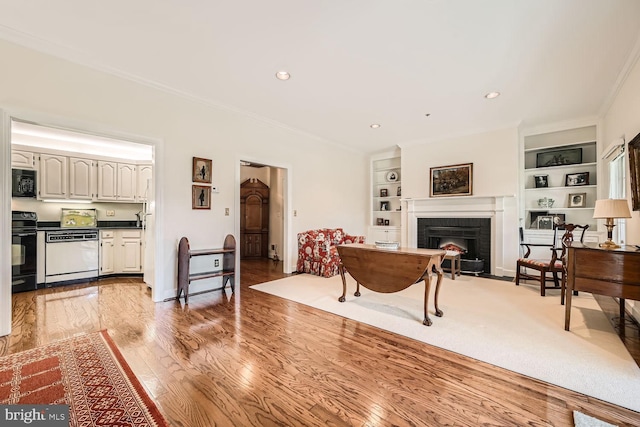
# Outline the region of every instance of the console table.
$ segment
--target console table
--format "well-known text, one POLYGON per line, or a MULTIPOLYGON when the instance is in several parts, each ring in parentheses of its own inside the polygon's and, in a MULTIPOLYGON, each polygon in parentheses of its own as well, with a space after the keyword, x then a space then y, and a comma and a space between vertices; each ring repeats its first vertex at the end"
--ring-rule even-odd
POLYGON ((568 247, 566 276, 567 282, 565 314, 565 330, 569 330, 570 326, 571 304, 573 291, 580 291, 620 298, 620 307, 621 317, 624 317, 624 299, 640 300, 640 251, 633 246, 626 246, 616 249, 604 249, 599 247, 597 243, 585 243, 571 242, 568 247))
POLYGON ((413 248, 383 249, 371 244, 345 244, 347 245, 336 245, 341 261, 339 269, 343 284, 343 294, 339 299, 340 303, 345 301, 346 289, 345 270, 357 281, 357 288, 354 294, 357 298, 360 294, 359 289, 361 285, 373 291, 383 293, 391 293, 400 291, 422 280, 425 282, 424 306, 424 325, 430 326, 432 322, 428 315, 427 309, 432 276, 435 269, 437 280, 434 300, 436 316, 440 317, 444 314, 438 307, 438 297, 443 275, 441 264, 446 251, 437 249, 419 249, 413 248))

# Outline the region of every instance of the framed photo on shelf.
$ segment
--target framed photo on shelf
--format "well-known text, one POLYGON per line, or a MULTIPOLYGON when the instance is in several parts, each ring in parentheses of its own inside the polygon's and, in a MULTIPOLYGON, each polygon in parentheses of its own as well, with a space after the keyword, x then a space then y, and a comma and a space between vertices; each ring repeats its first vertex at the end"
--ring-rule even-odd
POLYGON ((565 179, 565 186, 574 186, 589 185, 589 172, 582 172, 579 173, 566 174, 565 179))
POLYGON ((430 168, 430 197, 461 196, 472 195, 472 191, 473 163, 462 164, 430 168))
POLYGON ((391 225, 390 224, 390 220, 389 219, 385 219, 384 221, 384 225, 387 226, 391 225))
POLYGON ((390 202, 386 201, 382 201, 381 203, 380 201, 380 211, 390 211, 390 202))
POLYGON ((380 189, 380 197, 388 197, 388 190, 386 189, 380 189))
POLYGON ((192 182, 205 183, 212 183, 212 160, 203 158, 193 157, 192 178, 192 182))
POLYGON ((382 218, 377 218, 376 221, 376 225, 380 226, 384 225, 384 219, 382 218))
POLYGON ((536 175, 534 178, 535 184, 535 188, 546 188, 549 186, 548 183, 548 175, 536 175))
POLYGON ((192 209, 211 209, 211 187, 208 186, 192 185, 192 209))
POLYGON ((548 211, 530 211, 530 228, 533 229, 537 229, 538 227, 537 219, 539 216, 543 216, 548 215, 548 211))
POLYGON ((394 171, 389 171, 386 176, 386 180, 389 182, 397 182, 399 179, 399 174, 397 171, 393 170, 394 171))
POLYGON ((557 213, 553 213, 555 214, 552 214, 553 220, 554 225, 560 225, 565 223, 566 214, 557 213))
POLYGON ((553 228, 553 216, 549 215, 543 215, 537 217, 537 223, 538 227, 537 228, 541 230, 552 230, 553 228))
POLYGON ((397 191, 397 196, 400 197, 401 195, 401 188, 402 187, 398 186, 397 191))
POLYGON ((572 193, 568 195, 568 207, 571 208, 578 208, 585 207, 586 205, 586 193, 572 193))
POLYGON ((536 162, 536 168, 544 167, 561 166, 582 163, 582 148, 571 148, 569 149, 565 149, 541 152, 537 153, 536 162))

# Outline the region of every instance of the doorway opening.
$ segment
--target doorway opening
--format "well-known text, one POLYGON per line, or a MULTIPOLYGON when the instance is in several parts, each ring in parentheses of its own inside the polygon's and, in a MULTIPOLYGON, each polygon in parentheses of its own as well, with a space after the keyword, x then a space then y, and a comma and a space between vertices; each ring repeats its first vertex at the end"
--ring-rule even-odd
POLYGON ((240 239, 239 248, 241 261, 261 259, 270 259, 279 272, 287 270, 286 261, 285 229, 287 184, 287 169, 282 167, 268 165, 254 161, 240 160, 239 217, 240 239))

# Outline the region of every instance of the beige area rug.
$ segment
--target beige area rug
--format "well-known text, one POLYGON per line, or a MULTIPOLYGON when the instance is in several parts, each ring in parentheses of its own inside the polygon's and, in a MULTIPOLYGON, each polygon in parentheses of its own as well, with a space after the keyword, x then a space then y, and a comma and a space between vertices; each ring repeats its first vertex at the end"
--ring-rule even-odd
POLYGON ((445 278, 441 287, 439 307, 445 312, 443 317, 435 317, 433 305, 434 286, 432 286, 428 313, 434 324, 429 327, 422 325, 424 284, 420 283, 398 293, 380 294, 361 287, 362 296, 354 297, 355 282, 349 275, 346 302, 337 302, 343 291, 340 277, 325 278, 303 274, 253 286, 251 288, 301 303, 374 326, 489 363, 624 407, 640 412, 640 370, 613 329, 591 294, 585 293, 573 297, 571 332, 564 331, 565 308, 559 302, 559 296, 550 290, 546 297, 541 297, 537 286, 516 286, 511 282, 466 276, 453 280, 445 278))

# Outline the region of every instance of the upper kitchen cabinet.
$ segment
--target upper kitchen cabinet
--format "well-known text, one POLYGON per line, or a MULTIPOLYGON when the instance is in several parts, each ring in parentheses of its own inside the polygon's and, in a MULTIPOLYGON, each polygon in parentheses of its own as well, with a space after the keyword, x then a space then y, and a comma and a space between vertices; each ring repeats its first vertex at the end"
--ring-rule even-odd
POLYGON ((21 169, 36 170, 37 168, 36 162, 37 158, 36 154, 32 152, 17 150, 12 150, 11 157, 11 161, 12 169, 21 169))
POLYGON ((95 199, 97 191, 95 162, 89 159, 70 157, 69 160, 69 198, 73 199, 90 200, 95 199))
POLYGON ((38 176, 38 198, 42 199, 53 198, 67 198, 68 162, 68 158, 64 156, 45 154, 40 154, 40 172, 38 176))
POLYGON ((137 166, 137 175, 138 179, 137 184, 137 201, 142 202, 147 201, 151 190, 152 174, 153 168, 151 164, 141 164, 137 166))
POLYGON ((102 200, 126 202, 136 202, 137 174, 137 165, 104 161, 98 161, 98 200, 102 200))

